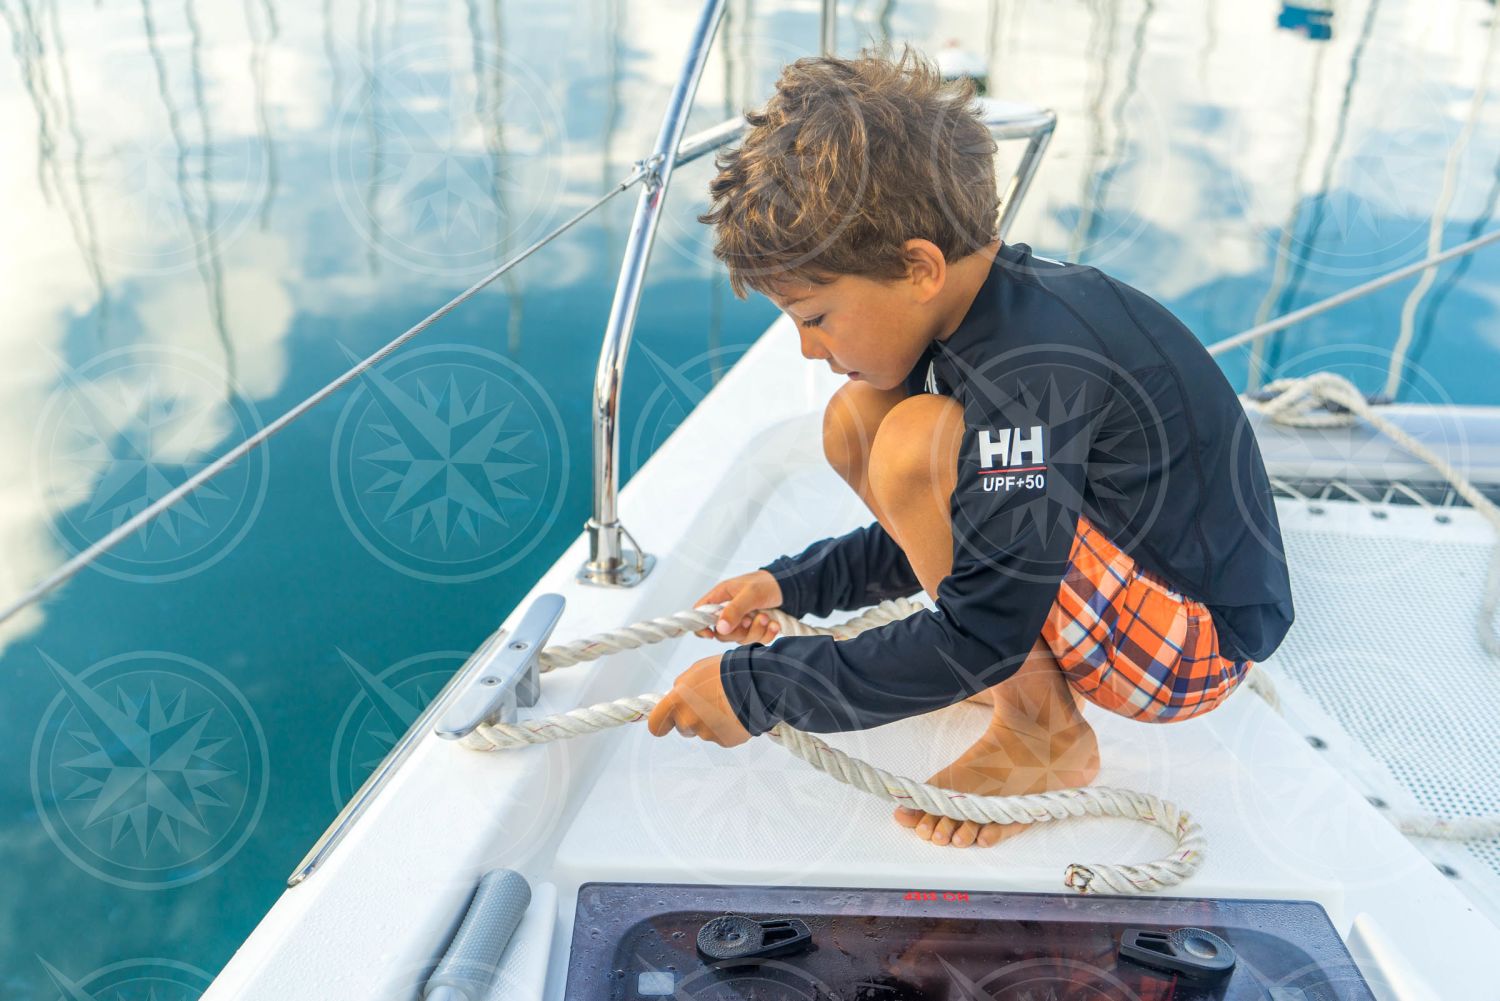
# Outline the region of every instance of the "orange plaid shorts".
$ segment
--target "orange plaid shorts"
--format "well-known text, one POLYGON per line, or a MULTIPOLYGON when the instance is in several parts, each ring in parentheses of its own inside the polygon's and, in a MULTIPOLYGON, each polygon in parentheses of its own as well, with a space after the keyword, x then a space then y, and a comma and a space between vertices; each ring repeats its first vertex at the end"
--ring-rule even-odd
POLYGON ((1141 568, 1081 515, 1067 570, 1041 634, 1074 690, 1101 708, 1141 721, 1162 723, 1182 720, 1209 711, 1230 694, 1252 665, 1252 661, 1233 661, 1219 654, 1217 630, 1207 606, 1176 591, 1160 577, 1141 568))

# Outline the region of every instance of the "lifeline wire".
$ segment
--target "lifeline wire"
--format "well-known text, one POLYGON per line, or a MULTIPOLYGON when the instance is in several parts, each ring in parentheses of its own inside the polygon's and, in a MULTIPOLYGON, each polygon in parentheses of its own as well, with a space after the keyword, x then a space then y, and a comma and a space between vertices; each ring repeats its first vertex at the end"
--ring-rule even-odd
POLYGON ((1297 310, 1207 346, 1210 355, 1217 355, 1263 337, 1390 285, 1419 272, 1435 267, 1451 259, 1471 253, 1500 239, 1500 228, 1454 247, 1448 250, 1297 310))
POLYGON ((0 611, 0 624, 69 579, 149 521, 206 482, 400 347, 612 198, 627 190, 649 172, 639 163, 635 170, 610 190, 548 234, 540 238, 520 253, 492 271, 423 319, 211 463, 66 562, 0 611))
MULTIPOLYGON (((650 162, 639 161, 634 171, 608 192, 559 227, 498 268, 364 360, 136 514, 71 559, 0 610, 0 625, 102 556, 138 528, 180 500, 385 357, 613 197, 621 193, 654 171, 650 162)), ((1500 228, 1449 250, 1208 346, 1209 353, 1213 356, 1258 339, 1453 258, 1469 253, 1500 239, 1500 228)))

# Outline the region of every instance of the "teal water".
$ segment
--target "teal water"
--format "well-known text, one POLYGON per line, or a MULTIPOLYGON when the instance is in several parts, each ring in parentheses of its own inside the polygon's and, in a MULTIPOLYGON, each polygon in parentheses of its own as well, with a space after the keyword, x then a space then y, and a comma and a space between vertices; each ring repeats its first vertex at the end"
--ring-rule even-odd
MULTIPOLYGON (((11 596, 601 193, 648 152, 695 13, 691 6, 597 1, 549 6, 437 2, 215 5, 144 0, 139 6, 0 0, 6 45, 0 57, 0 286, 5 390, 0 396, 0 595, 11 596)), ((277 897, 284 879, 411 718, 580 530, 589 512, 589 397, 633 192, 549 247, 292 427, 0 635, 6 706, 0 765, 0 989, 6 998, 196 997, 277 897)), ((954 37, 989 58, 992 93, 1055 106, 1061 125, 1012 236, 1048 256, 1092 262, 1164 301, 1208 342, 1423 257, 1431 239, 1446 247, 1490 228, 1500 190, 1492 7, 1479 1, 1353 3, 1333 20, 1332 37, 1278 24, 1278 6, 1113 0, 1045 5, 887 4, 844 18, 842 39, 907 38, 933 51, 954 37)), ((1403 328, 1411 345, 1401 399, 1500 404, 1500 251, 1489 250, 1290 330, 1259 353, 1254 380, 1333 367, 1376 391, 1403 328)), ((734 301, 696 221, 711 166, 702 161, 677 172, 638 325, 624 396, 622 462, 627 478, 775 316, 766 300, 734 301)), ((781 63, 811 51, 815 12, 792 3, 731 4, 689 127, 702 128, 764 99, 781 63)), ((1223 360, 1236 385, 1253 378, 1249 351, 1223 360)))

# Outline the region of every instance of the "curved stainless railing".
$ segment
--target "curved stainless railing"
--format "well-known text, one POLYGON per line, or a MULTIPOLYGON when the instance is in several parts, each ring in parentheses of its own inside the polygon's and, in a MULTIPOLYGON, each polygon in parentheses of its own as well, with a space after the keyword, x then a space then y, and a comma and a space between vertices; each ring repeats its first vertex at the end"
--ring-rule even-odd
POLYGON ((653 152, 646 162, 648 173, 630 230, 596 372, 593 402, 593 450, 594 492, 593 516, 584 524, 590 540, 590 556, 577 573, 582 582, 607 586, 632 586, 647 576, 655 559, 636 548, 627 564, 621 536, 629 536, 618 519, 618 415, 621 386, 646 272, 669 182, 677 161, 682 135, 708 54, 727 0, 709 0, 699 17, 685 67, 671 95, 653 152))
MULTIPOLYGON (((747 128, 743 117, 733 118, 680 143, 680 136, 724 7, 724 0, 708 0, 695 30, 693 43, 681 77, 674 90, 652 156, 643 162, 649 173, 636 210, 599 359, 594 390, 593 462, 594 476, 593 515, 585 524, 590 544, 589 556, 575 574, 580 582, 599 586, 628 587, 640 583, 654 566, 655 557, 644 552, 618 518, 618 411, 621 386, 646 268, 673 166, 737 140, 747 128)), ((1055 112, 1027 105, 984 100, 986 126, 997 140, 1028 139, 1028 145, 1002 196, 998 231, 1002 240, 1008 232, 1057 124, 1055 112)), ((819 29, 824 53, 832 53, 836 38, 836 3, 823 0, 819 29)))

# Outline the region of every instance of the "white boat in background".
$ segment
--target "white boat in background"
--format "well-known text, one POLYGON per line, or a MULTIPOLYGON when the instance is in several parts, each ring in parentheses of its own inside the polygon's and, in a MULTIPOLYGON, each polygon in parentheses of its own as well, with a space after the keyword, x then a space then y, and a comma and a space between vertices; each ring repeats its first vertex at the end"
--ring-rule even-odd
MULTIPOLYGON (((777 320, 617 495, 617 410, 624 364, 660 207, 674 166, 733 141, 744 127, 739 118, 688 138, 682 130, 724 4, 707 0, 655 149, 609 196, 643 185, 595 385, 595 518, 390 752, 296 873, 282 896, 203 996, 209 1001, 779 997, 1212 998, 1483 1001, 1500 997, 1492 967, 1500 948, 1500 843, 1483 824, 1499 813, 1500 665, 1480 640, 1497 541, 1486 502, 1500 496, 1500 408, 1376 405, 1384 430, 1326 404, 1301 426, 1275 421, 1245 398, 1277 493, 1298 618, 1282 647, 1253 671, 1272 685, 1244 689, 1212 713, 1170 726, 1146 727, 1087 706, 1104 758, 1097 785, 1145 792, 1190 813, 1207 844, 1199 865, 1180 883, 1156 894, 1078 894, 1063 876, 1073 862, 1138 863, 1163 855, 1171 839, 1145 823, 1111 816, 1042 823, 992 849, 935 847, 892 822, 889 803, 826 776, 764 739, 731 750, 627 726, 524 748, 477 754, 460 740, 484 720, 521 721, 666 688, 685 665, 723 647, 690 634, 548 673, 528 692, 542 641, 567 642, 684 610, 714 582, 869 521, 868 511, 823 460, 820 422, 840 377, 802 361, 789 320, 777 320), (492 930, 491 958, 469 962, 473 991, 429 982, 454 938, 492 930), (775 932, 760 956, 716 956, 714 945, 775 932), (1407 836, 1431 813, 1447 818, 1441 833, 1488 833, 1488 840, 1407 836), (521 874, 486 896, 475 887, 497 868, 521 874), (1447 465, 1412 456, 1412 439, 1447 465)), ((966 704, 827 741, 897 775, 924 776, 957 757, 985 724, 987 711, 966 704)), ((993 134, 1028 143, 1002 202, 1001 235, 1012 221, 1056 122, 1052 112, 984 98, 993 134)), ((79 556, 21 602, 31 601, 350 380, 342 378, 79 556)), ((1312 308, 1320 310, 1494 241, 1491 234, 1312 308)), ((1233 351, 1310 313, 1307 309, 1217 346, 1233 351)), ((450 303, 355 369, 373 366, 449 309, 450 303)), ((461 301, 531 254, 543 239, 460 297, 461 301)), ((833 52, 832 4, 824 2, 823 48, 833 52)))

